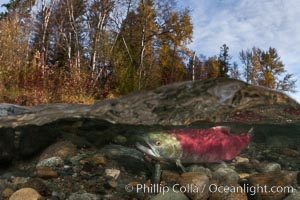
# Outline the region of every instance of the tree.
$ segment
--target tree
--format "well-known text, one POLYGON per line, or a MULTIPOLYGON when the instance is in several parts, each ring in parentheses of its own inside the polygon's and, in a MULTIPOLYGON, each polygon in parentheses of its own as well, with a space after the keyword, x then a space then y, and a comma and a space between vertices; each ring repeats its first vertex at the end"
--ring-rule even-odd
MULTIPOLYGON (((3 76, 2 82, 4 86, 2 88, 15 88, 19 95, 44 97, 37 102, 60 101, 79 101, 76 95, 88 98, 98 96, 102 97, 103 91, 113 90, 123 94, 138 90, 154 88, 161 85, 183 80, 186 76, 186 61, 191 54, 187 46, 191 42, 193 29, 189 10, 178 8, 173 0, 167 1, 147 0, 38 0, 12 0, 4 6, 8 9, 1 19, 4 32, 0 33, 4 37, 8 34, 8 38, 0 38, 3 46, 1 50, 1 68, 8 77, 20 77, 15 81, 10 81, 3 76), (11 62, 10 54, 18 58, 19 64, 11 62), (14 49, 6 49, 7 43, 14 49), (15 27, 15 32, 7 27, 15 27), (11 21, 14 16, 16 21, 11 21), (100 95, 96 94, 101 91, 100 95)), ((202 79, 206 75, 204 65, 199 67, 196 76, 202 79)))
POLYGON ((218 56, 212 56, 214 57, 209 57, 207 61, 206 59, 205 66, 207 74, 207 78, 215 78, 220 77, 220 63, 218 58, 216 57, 218 56))
POLYGON ((237 79, 238 81, 241 77, 241 74, 239 70, 238 64, 235 62, 234 61, 233 66, 234 67, 230 68, 230 78, 237 79))
POLYGON ((114 57, 115 73, 117 85, 122 87, 118 90, 123 93, 127 93, 131 91, 152 88, 162 84, 166 84, 182 80, 186 71, 184 61, 190 53, 186 45, 191 41, 192 33, 192 25, 188 10, 177 11, 171 1, 162 3, 157 1, 149 0, 140 0, 136 8, 129 11, 126 17, 123 21, 114 48, 114 57))
POLYGON ((39 57, 37 53, 32 59, 28 57, 29 46, 28 41, 30 41, 30 34, 28 34, 28 26, 23 23, 23 19, 16 14, 10 14, 0 21, 0 89, 1 87, 0 94, 1 101, 4 101, 14 103, 30 105, 43 102, 45 103, 49 100, 50 96, 45 89, 46 73, 43 73, 42 69, 38 63, 39 57))
POLYGON ((219 68, 221 69, 219 69, 220 71, 219 76, 222 77, 228 77, 228 73, 230 68, 230 64, 231 56, 229 54, 229 47, 225 44, 223 44, 220 48, 220 53, 218 59, 220 63, 219 68))
POLYGON ((86 10, 86 5, 84 1, 80 0, 59 0, 53 10, 52 23, 53 35, 51 39, 54 47, 53 49, 54 51, 51 59, 53 64, 55 63, 60 67, 65 67, 67 71, 72 67, 77 67, 79 68, 81 64, 80 61, 82 54, 80 53, 83 47, 84 39, 85 34, 82 33, 84 30, 85 25, 84 22, 85 17, 84 14, 86 10))
POLYGON ((169 51, 164 50, 159 52, 160 59, 163 59, 164 61, 160 63, 160 67, 164 68, 163 79, 163 84, 167 84, 183 80, 182 72, 185 72, 185 66, 184 61, 185 57, 187 57, 191 54, 186 46, 191 40, 193 27, 191 23, 190 15, 189 14, 189 10, 185 10, 181 12, 171 12, 165 16, 165 21, 164 25, 160 29, 160 44, 161 44, 160 48, 169 48, 169 51), (165 52, 164 53, 168 52, 167 58, 161 53, 165 52))
POLYGON ((27 53, 27 47, 28 37, 26 27, 23 23, 20 23, 20 19, 18 15, 12 15, 0 20, 0 74, 1 90, 13 90, 18 88, 22 86, 22 78, 20 77, 26 73, 27 59, 23 59, 27 53))
POLYGON ((163 85, 169 84, 171 83, 184 80, 184 78, 186 75, 186 70, 185 65, 182 59, 178 54, 174 53, 174 49, 173 49, 168 45, 166 44, 161 47, 159 53, 159 59, 158 66, 159 64, 160 84, 163 85))
POLYGON ((252 51, 248 50, 246 52, 242 51, 240 54, 240 58, 242 62, 245 66, 246 71, 244 75, 247 80, 252 84, 264 86, 269 88, 278 90, 283 91, 287 91, 294 92, 296 80, 293 80, 293 75, 286 73, 283 62, 281 61, 276 49, 271 47, 266 51, 260 49, 253 46, 252 51))
POLYGON ((204 74, 203 73, 203 63, 200 59, 196 54, 196 52, 194 52, 192 57, 190 58, 188 63, 187 66, 187 75, 186 79, 189 80, 199 80, 203 79, 204 74))
POLYGON ((18 14, 19 18, 21 15, 21 19, 22 17, 26 17, 26 18, 30 17, 30 13, 32 9, 35 4, 36 0, 10 0, 9 3, 3 4, 2 3, 1 7, 5 7, 6 11, 0 14, 0 19, 2 19, 6 17, 10 14, 15 13, 13 14, 18 14))
POLYGON ((111 15, 115 7, 115 2, 112 0, 93 0, 88 10, 87 19, 88 28, 89 44, 90 49, 89 50, 90 66, 93 72, 96 76, 100 78, 110 56, 110 52, 111 44, 109 44, 110 39, 108 35, 107 27, 110 19, 110 15, 111 15))
POLYGON ((244 76, 246 80, 247 83, 250 83, 251 78, 252 74, 252 53, 248 48, 246 51, 242 50, 239 54, 241 63, 244 65, 244 76))
POLYGON ((123 20, 114 49, 114 56, 115 74, 117 87, 118 92, 122 93, 126 93, 137 90, 146 88, 147 79, 149 78, 149 69, 154 61, 153 52, 154 52, 153 45, 153 40, 157 31, 156 28, 155 21, 156 11, 154 10, 153 1, 151 0, 141 0, 138 5, 136 10, 129 11, 125 19, 123 20))
POLYGON ((40 2, 41 6, 37 13, 34 25, 33 41, 32 48, 32 53, 34 54, 37 52, 41 53, 40 54, 40 61, 43 66, 49 62, 48 55, 49 50, 50 46, 50 28, 49 28, 52 17, 54 6, 56 6, 57 0, 51 0, 49 1, 43 0, 40 2))

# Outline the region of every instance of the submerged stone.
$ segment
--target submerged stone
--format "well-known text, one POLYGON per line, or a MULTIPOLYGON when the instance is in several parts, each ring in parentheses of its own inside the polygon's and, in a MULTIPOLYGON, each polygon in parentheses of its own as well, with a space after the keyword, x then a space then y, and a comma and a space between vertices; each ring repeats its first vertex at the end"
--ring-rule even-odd
POLYGON ((11 200, 39 200, 41 197, 41 195, 35 190, 31 188, 23 188, 19 190, 12 194, 12 196, 8 199, 11 200))

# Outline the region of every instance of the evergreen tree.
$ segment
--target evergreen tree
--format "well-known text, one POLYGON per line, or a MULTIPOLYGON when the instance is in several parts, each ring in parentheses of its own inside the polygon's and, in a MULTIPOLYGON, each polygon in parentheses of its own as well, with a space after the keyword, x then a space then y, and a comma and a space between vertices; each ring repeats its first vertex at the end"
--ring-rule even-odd
POLYGON ((30 13, 32 9, 32 8, 35 4, 36 0, 10 0, 9 3, 3 4, 0 6, 3 7, 7 10, 0 14, 0 19, 1 19, 7 16, 12 13, 17 14, 21 17, 26 17, 26 18, 30 17, 30 13))
POLYGON ((248 48, 246 51, 242 50, 239 54, 240 58, 240 60, 244 66, 244 76, 246 80, 247 83, 250 83, 252 72, 251 74, 252 70, 252 53, 248 48))
POLYGON ((228 77, 228 73, 230 68, 230 64, 231 56, 229 54, 229 47, 225 44, 223 44, 220 48, 220 53, 218 59, 220 64, 219 65, 219 69, 220 71, 219 76, 222 77, 228 77))
POLYGON ((241 76, 241 74, 237 63, 235 62, 234 61, 232 68, 230 68, 230 78, 231 78, 235 79, 240 80, 241 76))

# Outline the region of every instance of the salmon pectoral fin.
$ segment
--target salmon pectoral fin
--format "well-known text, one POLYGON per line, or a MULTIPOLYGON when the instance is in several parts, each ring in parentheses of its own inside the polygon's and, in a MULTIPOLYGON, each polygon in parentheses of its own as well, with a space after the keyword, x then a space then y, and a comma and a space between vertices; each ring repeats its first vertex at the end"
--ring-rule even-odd
POLYGON ((186 172, 186 170, 182 164, 179 158, 177 161, 176 159, 176 165, 181 168, 183 172, 186 172))

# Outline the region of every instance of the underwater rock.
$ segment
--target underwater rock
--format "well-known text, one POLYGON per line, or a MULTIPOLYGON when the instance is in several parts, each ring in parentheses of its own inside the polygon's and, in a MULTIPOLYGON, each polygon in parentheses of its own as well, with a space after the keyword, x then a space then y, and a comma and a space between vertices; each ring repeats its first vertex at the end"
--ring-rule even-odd
POLYGON ((220 183, 224 185, 229 184, 234 184, 238 183, 239 177, 238 173, 233 169, 228 167, 224 168, 220 168, 213 172, 213 179, 217 180, 220 183))
POLYGON ((89 156, 86 160, 94 165, 101 165, 105 166, 107 163, 107 159, 103 154, 97 153, 96 154, 89 156))
POLYGON ((86 193, 74 193, 70 195, 67 199, 68 200, 96 200, 100 199, 94 194, 86 193))
POLYGON ((284 149, 280 152, 284 155, 290 157, 296 157, 300 156, 300 152, 296 150, 287 148, 285 149, 284 149))
POLYGON ((213 180, 218 182, 219 183, 224 185, 229 184, 235 184, 237 183, 239 179, 239 175, 238 174, 233 168, 233 167, 225 163, 212 163, 214 164, 209 164, 209 167, 212 171, 212 176, 213 180))
POLYGON ((11 176, 11 179, 10 177, 9 181, 14 188, 13 189, 19 188, 27 182, 30 178, 28 177, 23 177, 11 176))
POLYGON ((240 173, 238 174, 240 179, 248 179, 250 176, 250 174, 248 173, 240 173))
POLYGON ((6 188, 2 191, 1 197, 2 195, 2 198, 7 199, 14 193, 14 190, 12 188, 8 187, 6 188))
POLYGON ((177 183, 178 180, 180 176, 179 174, 168 170, 162 170, 161 175, 161 180, 162 180, 168 183, 177 183))
POLYGON ((222 163, 207 163, 208 168, 213 171, 216 171, 223 168, 230 168, 230 165, 224 162, 220 162, 222 163))
POLYGON ((39 178, 48 179, 53 178, 57 178, 59 176, 57 172, 54 170, 48 167, 38 167, 36 170, 36 174, 39 178))
POLYGON ((203 167, 203 166, 196 165, 193 165, 189 166, 185 169, 189 172, 199 172, 204 173, 210 178, 212 178, 212 173, 210 169, 208 168, 203 167))
POLYGON ((68 157, 74 156, 76 154, 77 150, 76 146, 70 142, 68 141, 62 141, 51 145, 45 149, 42 153, 40 157, 40 160, 44 160, 51 157, 58 157, 62 159, 64 159, 68 157))
POLYGON ((266 188, 266 191, 260 191, 256 194, 257 198, 259 198, 263 200, 280 200, 286 196, 289 192, 288 189, 281 189, 277 191, 269 192, 272 188, 276 187, 281 188, 291 188, 296 185, 296 173, 294 172, 281 171, 279 172, 272 172, 256 174, 250 176, 249 181, 251 185, 255 187, 258 185, 266 188))
POLYGON ((118 182, 114 179, 116 178, 107 180, 107 184, 109 187, 110 188, 116 188, 118 186, 118 182))
POLYGON ((115 180, 118 179, 119 176, 121 172, 119 171, 121 170, 113 169, 105 169, 105 176, 108 176, 114 178, 115 180))
POLYGON ((108 145, 99 150, 100 153, 106 156, 108 160, 112 160, 116 162, 116 163, 119 167, 123 167, 127 170, 131 172, 134 172, 135 174, 139 172, 145 172, 145 170, 149 169, 145 162, 143 153, 135 149, 119 145, 108 145))
POLYGON ((152 200, 189 200, 189 199, 184 193, 178 192, 173 191, 172 188, 169 188, 169 191, 165 193, 160 193, 155 196, 150 199, 152 200))
POLYGON ((208 186, 210 181, 208 176, 206 174, 198 172, 186 172, 182 174, 181 174, 179 179, 178 182, 179 183, 181 187, 177 190, 180 192, 182 192, 186 194, 189 198, 197 200, 207 200, 209 197, 209 190, 207 186, 208 186))
POLYGON ((252 173, 253 170, 254 172, 253 165, 249 162, 241 162, 239 163, 233 163, 235 164, 235 168, 237 172, 244 173, 252 173))
POLYGON ((37 167, 47 167, 51 168, 61 166, 65 163, 64 162, 60 157, 52 157, 39 161, 39 164, 38 162, 37 167))
POLYGON ((281 169, 281 165, 277 163, 273 162, 261 162, 263 163, 259 163, 256 168, 259 172, 267 173, 268 172, 279 172, 281 169))
POLYGON ((11 197, 10 196, 9 200, 38 200, 41 198, 41 195, 35 190, 31 188, 23 188, 13 193, 11 197))
POLYGON ((234 158, 236 164, 239 164, 244 163, 242 164, 246 163, 249 163, 249 159, 244 157, 238 156, 236 158, 235 156, 235 160, 234 158))
POLYGON ((286 200, 299 200, 300 198, 300 192, 296 190, 294 192, 290 194, 285 198, 283 199, 286 200))
POLYGON ((40 194, 44 196, 44 195, 48 195, 50 193, 49 189, 45 183, 40 179, 36 178, 34 178, 29 180, 22 186, 25 188, 30 188, 34 189, 40 194))

